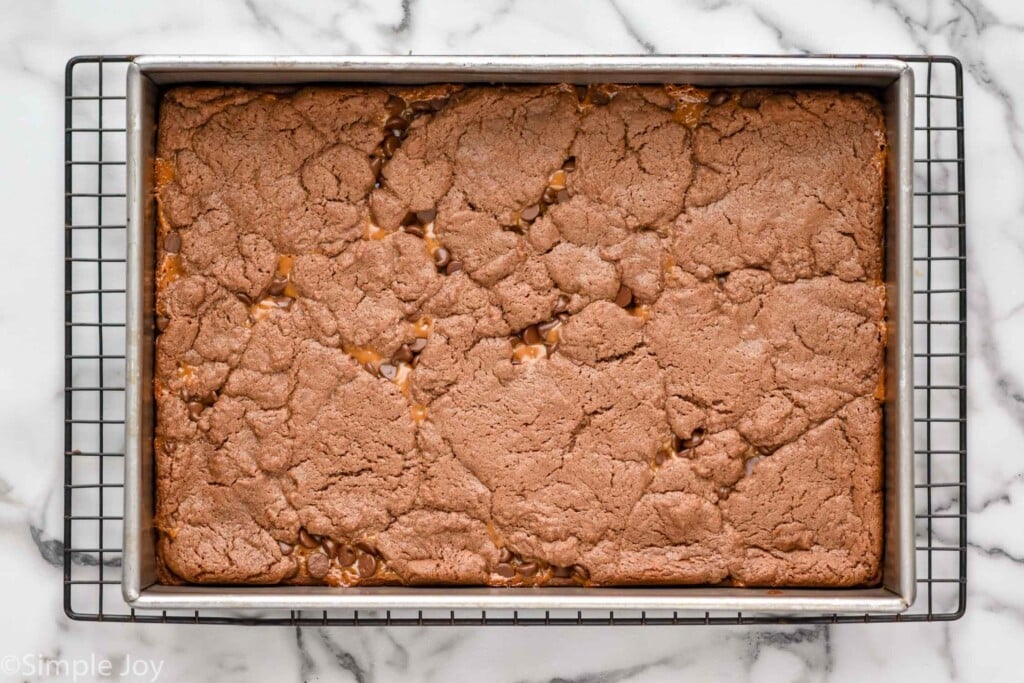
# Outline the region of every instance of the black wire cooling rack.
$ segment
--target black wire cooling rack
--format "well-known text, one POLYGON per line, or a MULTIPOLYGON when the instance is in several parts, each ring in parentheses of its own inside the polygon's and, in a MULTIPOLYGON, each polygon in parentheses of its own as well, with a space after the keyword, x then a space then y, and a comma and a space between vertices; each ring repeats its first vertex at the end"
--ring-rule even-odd
POLYGON ((66 69, 65 122, 65 440, 63 587, 65 612, 77 620, 183 623, 251 623, 289 625, 568 625, 816 623, 954 620, 964 614, 966 591, 966 287, 963 78, 961 64, 953 57, 903 56, 916 74, 914 279, 915 391, 915 508, 917 547, 918 597, 914 606, 904 614, 820 615, 787 619, 735 613, 570 612, 478 611, 405 612, 311 611, 255 614, 189 611, 145 611, 129 609, 120 596, 124 470, 125 296, 126 269, 125 75, 130 56, 89 56, 72 58, 66 69))

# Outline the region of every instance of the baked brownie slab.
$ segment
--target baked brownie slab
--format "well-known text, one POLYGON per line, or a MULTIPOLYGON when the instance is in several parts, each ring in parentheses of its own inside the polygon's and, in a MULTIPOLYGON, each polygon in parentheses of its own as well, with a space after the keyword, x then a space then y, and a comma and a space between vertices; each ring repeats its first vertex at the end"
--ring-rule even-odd
POLYGON ((885 139, 881 106, 870 93, 818 90, 702 90, 683 86, 302 88, 178 87, 166 91, 160 108, 157 174, 159 216, 155 392, 158 545, 162 581, 225 584, 435 584, 524 585, 725 584, 755 586, 855 586, 877 582, 882 541, 880 377, 885 337, 882 253, 885 139))

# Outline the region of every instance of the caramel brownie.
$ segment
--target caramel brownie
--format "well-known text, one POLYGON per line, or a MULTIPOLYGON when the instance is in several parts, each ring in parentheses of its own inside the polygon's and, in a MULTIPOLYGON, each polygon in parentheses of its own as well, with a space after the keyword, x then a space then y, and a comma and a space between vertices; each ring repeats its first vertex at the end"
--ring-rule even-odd
POLYGON ((878 581, 882 543, 880 387, 885 335, 882 259, 885 135, 881 105, 871 93, 821 90, 704 90, 683 86, 436 86, 421 87, 175 87, 165 92, 160 110, 156 178, 159 213, 155 378, 158 547, 162 581, 225 584, 470 584, 491 586, 670 584, 765 586, 855 586, 878 581))

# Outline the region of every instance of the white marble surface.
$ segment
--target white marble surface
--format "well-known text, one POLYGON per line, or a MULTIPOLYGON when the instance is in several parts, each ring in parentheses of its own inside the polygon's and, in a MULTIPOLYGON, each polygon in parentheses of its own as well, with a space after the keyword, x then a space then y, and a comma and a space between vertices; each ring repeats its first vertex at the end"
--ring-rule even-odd
MULTIPOLYGON (((1024 4, 1011 0, 848 0, 844 2, 751 0, 544 2, 537 0, 359 0, 293 3, 282 0, 63 3, 3 1, 0 5, 0 202, 5 220, 0 232, 4 290, 0 302, 0 680, 69 679, 73 676, 36 675, 44 658, 87 663, 90 657, 111 660, 114 680, 153 680, 153 672, 120 678, 123 663, 163 662, 158 681, 424 680, 575 681, 749 680, 754 681, 1016 681, 1024 679, 1019 661, 1024 635, 1024 465, 1024 355, 1016 346, 1024 328, 1024 191, 1024 4), (128 625, 71 622, 62 612, 60 556, 62 501, 62 186, 63 68, 68 56, 86 53, 487 53, 924 52, 957 54, 966 67, 970 315, 969 596, 967 615, 956 623, 795 627, 319 629, 128 625)), ((77 680, 102 679, 95 667, 77 680)))

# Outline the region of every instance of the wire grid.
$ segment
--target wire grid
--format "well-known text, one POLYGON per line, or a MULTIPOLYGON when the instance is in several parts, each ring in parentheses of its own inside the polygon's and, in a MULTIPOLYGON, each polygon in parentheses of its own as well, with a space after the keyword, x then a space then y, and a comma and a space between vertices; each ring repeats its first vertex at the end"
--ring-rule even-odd
POLYGON ((125 154, 125 75, 130 56, 89 56, 72 58, 66 68, 65 131, 65 446, 63 586, 65 611, 71 619, 101 621, 307 625, 615 625, 885 622, 953 620, 964 614, 966 591, 966 286, 963 84, 961 64, 953 57, 904 56, 915 70, 914 292, 915 378, 915 521, 917 541, 918 599, 905 614, 819 615, 787 618, 731 612, 646 612, 470 611, 285 611, 281 612, 147 611, 129 609, 120 596, 124 470, 125 303, 126 261, 125 154))

